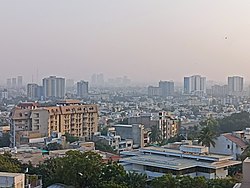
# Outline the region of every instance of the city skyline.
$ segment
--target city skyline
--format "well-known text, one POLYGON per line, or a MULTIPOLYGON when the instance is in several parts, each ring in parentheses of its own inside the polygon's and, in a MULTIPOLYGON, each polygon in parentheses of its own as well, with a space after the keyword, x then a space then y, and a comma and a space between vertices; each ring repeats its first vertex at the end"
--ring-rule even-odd
POLYGON ((19 2, 1 1, 0 12, 0 22, 2 29, 0 39, 1 43, 0 48, 0 62, 3 67, 0 78, 1 82, 14 75, 23 75, 27 82, 32 81, 32 74, 34 80, 39 80, 49 75, 57 75, 78 80, 90 78, 92 73, 96 72, 105 74, 107 78, 126 75, 133 80, 139 82, 147 82, 170 79, 181 83, 183 76, 199 74, 203 75, 209 79, 226 82, 226 77, 232 75, 239 75, 250 81, 249 72, 248 46, 250 26, 248 19, 250 15, 248 1, 235 2, 231 0, 226 2, 222 1, 216 2, 191 0, 187 2, 169 1, 129 1, 120 2, 112 0, 104 2, 90 1, 77 1, 73 3, 61 0, 59 5, 53 1, 25 1, 19 2))

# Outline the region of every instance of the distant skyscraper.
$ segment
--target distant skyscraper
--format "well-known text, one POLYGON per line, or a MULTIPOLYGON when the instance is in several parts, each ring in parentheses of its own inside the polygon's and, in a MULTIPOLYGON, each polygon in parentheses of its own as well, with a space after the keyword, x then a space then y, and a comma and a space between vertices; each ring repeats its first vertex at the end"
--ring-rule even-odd
POLYGON ((224 97, 228 95, 228 85, 222 85, 224 86, 217 85, 213 85, 212 88, 212 96, 217 97, 224 97))
POLYGON ((11 88, 12 86, 11 78, 8 78, 6 84, 7 84, 7 88, 11 88))
POLYGON ((27 97, 30 99, 34 100, 35 99, 39 99, 38 88, 39 88, 38 84, 31 83, 33 84, 27 84, 27 97))
POLYGON ((16 88, 17 86, 17 79, 16 78, 12 78, 12 88, 16 88))
POLYGON ((91 77, 91 83, 94 87, 95 86, 97 81, 96 74, 93 74, 91 77))
POLYGON ((67 79, 66 82, 66 90, 70 92, 73 92, 74 88, 74 80, 72 79, 67 79))
POLYGON ((184 93, 186 94, 190 94, 201 95, 205 93, 206 93, 206 78, 204 77, 199 76, 201 75, 193 75, 195 76, 188 77, 184 77, 184 93))
POLYGON ((8 93, 7 89, 4 89, 1 93, 1 99, 3 100, 4 99, 8 99, 8 93))
POLYGON ((239 94, 243 92, 243 77, 235 76, 231 76, 233 77, 228 77, 228 86, 229 94, 239 94))
POLYGON ((77 81, 77 97, 79 98, 83 98, 88 96, 88 82, 83 81, 79 81, 78 83, 77 81))
POLYGON ((22 76, 18 76, 17 79, 17 84, 18 88, 21 88, 23 85, 23 77, 22 76))
POLYGON ((104 86, 104 75, 102 74, 98 74, 96 78, 97 84, 97 86, 102 86, 100 87, 104 86))
POLYGON ((169 96, 173 96, 174 94, 174 82, 172 81, 161 81, 159 82, 159 86, 161 93, 161 95, 164 97, 169 96))
POLYGON ((60 98, 60 99, 64 98, 65 94, 65 78, 60 78, 55 76, 51 76, 47 78, 44 78, 43 81, 44 96, 46 99, 51 98, 60 98))
POLYGON ((148 96, 161 96, 161 92, 162 93, 160 88, 159 87, 149 86, 148 89, 148 96))
POLYGON ((93 74, 91 78, 91 85, 95 87, 103 87, 104 85, 105 79, 104 81, 104 76, 101 72, 101 74, 93 74))

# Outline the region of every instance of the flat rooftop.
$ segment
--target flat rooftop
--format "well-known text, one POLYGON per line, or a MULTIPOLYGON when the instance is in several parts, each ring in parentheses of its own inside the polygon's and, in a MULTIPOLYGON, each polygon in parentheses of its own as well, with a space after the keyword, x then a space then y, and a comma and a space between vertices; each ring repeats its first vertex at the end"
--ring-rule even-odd
POLYGON ((120 159, 120 162, 124 163, 137 164, 145 166, 151 166, 161 168, 176 170, 182 170, 194 167, 203 167, 213 169, 219 169, 225 167, 236 165, 242 163, 239 161, 235 161, 231 160, 219 162, 205 162, 197 160, 173 157, 153 155, 148 154, 150 155, 145 154, 147 155, 134 156, 120 159))
POLYGON ((140 152, 147 153, 151 153, 165 155, 179 157, 195 159, 205 160, 212 161, 216 161, 229 160, 234 158, 232 156, 224 155, 215 154, 211 153, 207 154, 196 154, 183 152, 179 150, 175 149, 172 149, 160 147, 156 147, 150 146, 151 147, 147 147, 139 149, 140 152))

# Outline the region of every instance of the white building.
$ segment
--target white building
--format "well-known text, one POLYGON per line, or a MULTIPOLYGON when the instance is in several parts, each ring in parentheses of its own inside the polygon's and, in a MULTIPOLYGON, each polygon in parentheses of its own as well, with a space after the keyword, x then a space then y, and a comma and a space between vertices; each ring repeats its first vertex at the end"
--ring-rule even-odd
POLYGON ((163 148, 164 147, 150 147, 142 148, 134 152, 121 152, 122 159, 120 159, 120 163, 124 167, 126 171, 134 171, 140 173, 146 174, 149 179, 162 176, 169 173, 173 175, 188 175, 192 177, 203 176, 208 179, 225 178, 228 174, 228 167, 240 164, 242 163, 239 161, 233 161, 231 156, 211 154, 208 153, 208 148, 202 146, 182 145, 179 150, 163 148))
POLYGON ((237 95, 242 93, 243 91, 243 77, 235 76, 231 76, 233 77, 228 77, 228 85, 229 93, 235 95, 233 94, 237 95))
POLYGON ((232 133, 224 133, 226 134, 221 134, 215 141, 215 147, 211 146, 210 148, 210 152, 219 154, 230 155, 236 160, 244 151, 247 147, 248 145, 240 138, 236 136, 232 133))
POLYGON ((44 94, 45 98, 64 98, 65 94, 65 78, 60 78, 55 76, 51 76, 47 78, 44 78, 43 80, 43 84, 44 94))
POLYGON ((88 82, 82 80, 82 81, 77 82, 77 97, 79 98, 83 98, 88 96, 88 82))
POLYGON ((194 75, 190 77, 184 77, 184 93, 187 94, 202 95, 206 93, 206 77, 202 77, 199 75, 194 75))

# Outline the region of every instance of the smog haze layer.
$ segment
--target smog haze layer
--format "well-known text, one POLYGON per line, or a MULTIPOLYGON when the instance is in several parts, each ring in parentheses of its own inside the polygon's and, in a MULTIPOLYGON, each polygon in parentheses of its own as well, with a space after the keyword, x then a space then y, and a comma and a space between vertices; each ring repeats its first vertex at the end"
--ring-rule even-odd
POLYGON ((128 0, 124 1, 112 0, 93 0, 89 1, 81 0, 35 0, 0 0, 0 25, 1 29, 0 42, 0 78, 3 82, 7 77, 23 75, 27 81, 31 81, 32 75, 38 75, 39 79, 49 75, 56 75, 76 79, 87 79, 94 73, 102 73, 107 77, 121 76, 125 75, 134 80, 142 82, 161 80, 169 80, 182 81, 183 77, 195 74, 200 74, 206 76, 211 80, 226 81, 226 77, 230 75, 240 75, 249 78, 250 70, 250 57, 249 53, 250 45, 250 1, 246 0, 237 1, 233 0, 204 1, 196 0, 181 1, 177 0, 128 0))

